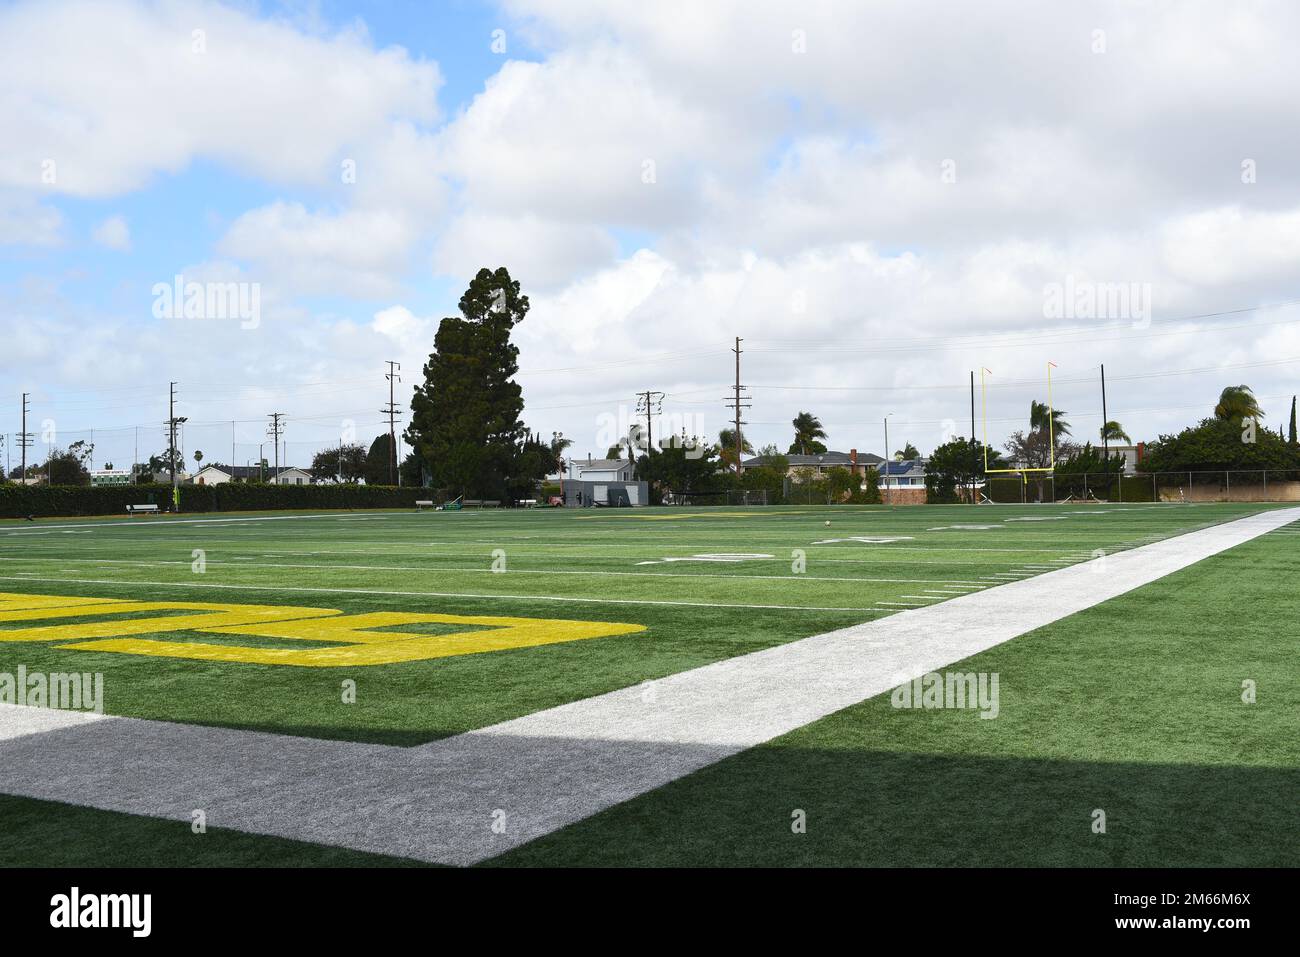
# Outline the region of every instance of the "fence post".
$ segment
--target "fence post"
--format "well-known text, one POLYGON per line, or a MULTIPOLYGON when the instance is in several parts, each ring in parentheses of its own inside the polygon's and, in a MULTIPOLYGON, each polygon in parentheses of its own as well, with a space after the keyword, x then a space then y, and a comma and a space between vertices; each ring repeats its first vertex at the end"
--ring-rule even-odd
POLYGON ((1156 473, 1152 473, 1153 495, 1152 503, 1158 503, 1159 501, 1157 488, 1156 473))
POLYGON ((1118 500, 1121 504, 1123 501, 1122 487, 1123 473, 1122 469, 1119 474, 1118 500))
POLYGON ((1230 482, 1230 472, 1225 469, 1225 492, 1226 500, 1231 501, 1230 482))
POLYGON ((1265 500, 1267 500, 1267 469, 1263 469, 1263 495, 1265 500))

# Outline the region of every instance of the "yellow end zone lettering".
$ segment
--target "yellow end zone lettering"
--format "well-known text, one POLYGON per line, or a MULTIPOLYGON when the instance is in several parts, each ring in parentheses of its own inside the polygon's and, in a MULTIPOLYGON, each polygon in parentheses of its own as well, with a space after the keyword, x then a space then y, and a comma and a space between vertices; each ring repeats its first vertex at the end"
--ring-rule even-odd
POLYGON ((345 615, 334 609, 197 602, 141 602, 0 593, 0 623, 94 616, 104 620, 0 629, 0 641, 73 641, 58 647, 66 649, 216 661, 320 667, 361 666, 398 663, 542 645, 645 631, 643 625, 587 621, 393 612, 345 615), (175 641, 130 637, 163 631, 181 631, 337 643, 325 648, 267 648, 189 641, 175 641), (374 629, 426 623, 465 626, 481 630, 432 635, 416 631, 378 631, 374 629), (191 612, 195 613, 115 619, 111 616, 150 611, 191 612))

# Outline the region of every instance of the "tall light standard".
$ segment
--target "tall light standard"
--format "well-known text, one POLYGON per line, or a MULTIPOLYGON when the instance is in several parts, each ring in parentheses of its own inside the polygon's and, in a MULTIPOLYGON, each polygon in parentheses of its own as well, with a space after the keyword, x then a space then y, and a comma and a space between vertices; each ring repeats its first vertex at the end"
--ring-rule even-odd
POLYGON ((884 460, 884 464, 886 471, 886 482, 885 486, 886 498, 886 503, 888 502, 889 478, 890 478, 889 465, 891 457, 888 451, 889 446, 888 433, 888 418, 896 413, 890 412, 884 418, 885 453, 884 460))

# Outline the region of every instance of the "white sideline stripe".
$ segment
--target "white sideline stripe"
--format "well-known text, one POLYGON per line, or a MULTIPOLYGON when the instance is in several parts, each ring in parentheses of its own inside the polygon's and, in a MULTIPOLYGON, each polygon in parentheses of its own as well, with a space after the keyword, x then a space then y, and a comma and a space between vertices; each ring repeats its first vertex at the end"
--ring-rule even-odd
POLYGON ((469 864, 497 855, 928 673, 1164 577, 1300 517, 1300 507, 1244 518, 1108 557, 1102 575, 1091 562, 812 637, 658 679, 649 703, 640 684, 420 746, 399 748, 115 717, 101 718, 0 705, 0 792, 188 822, 194 808, 204 808, 210 825, 434 862, 469 864), (497 809, 506 813, 506 831, 494 835, 491 826, 497 809))

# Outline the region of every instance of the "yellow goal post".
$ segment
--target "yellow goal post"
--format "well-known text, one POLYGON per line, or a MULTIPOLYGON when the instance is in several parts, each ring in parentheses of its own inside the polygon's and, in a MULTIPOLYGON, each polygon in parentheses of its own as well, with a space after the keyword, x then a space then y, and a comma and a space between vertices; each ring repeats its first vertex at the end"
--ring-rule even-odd
POLYGON ((1049 467, 989 469, 988 464, 986 375, 993 375, 992 371, 981 366, 981 398, 983 429, 984 474, 1047 472, 1054 472, 1054 422, 1051 379, 1051 370, 1057 366, 1054 362, 1047 361, 1047 372, 1048 414, 1047 419, 1049 431, 1049 467))

